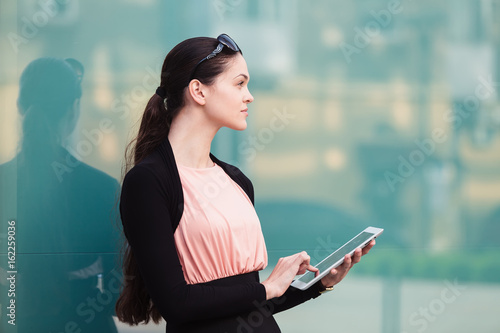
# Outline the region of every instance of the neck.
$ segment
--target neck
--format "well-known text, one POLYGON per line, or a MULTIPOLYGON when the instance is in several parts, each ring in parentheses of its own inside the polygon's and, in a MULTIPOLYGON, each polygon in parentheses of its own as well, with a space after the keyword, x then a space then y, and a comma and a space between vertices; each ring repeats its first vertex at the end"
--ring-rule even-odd
POLYGON ((213 166, 213 162, 209 156, 212 141, 219 128, 207 125, 207 120, 199 110, 195 110, 186 107, 180 111, 176 117, 172 121, 168 136, 174 155, 176 162, 181 165, 194 168, 205 168, 213 166))

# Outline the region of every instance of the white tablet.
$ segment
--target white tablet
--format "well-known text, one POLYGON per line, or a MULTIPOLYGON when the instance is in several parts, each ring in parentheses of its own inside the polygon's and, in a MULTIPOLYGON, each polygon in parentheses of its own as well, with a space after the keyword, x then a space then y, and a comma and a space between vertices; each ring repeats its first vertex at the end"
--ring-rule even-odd
POLYGON ((331 269, 336 267, 342 264, 346 254, 352 255, 356 248, 362 248, 368 244, 372 240, 379 236, 383 231, 383 229, 374 227, 367 227, 367 228, 320 262, 315 267, 319 269, 319 275, 315 277, 315 272, 308 271, 292 282, 291 286, 303 290, 307 289, 331 271, 331 269))

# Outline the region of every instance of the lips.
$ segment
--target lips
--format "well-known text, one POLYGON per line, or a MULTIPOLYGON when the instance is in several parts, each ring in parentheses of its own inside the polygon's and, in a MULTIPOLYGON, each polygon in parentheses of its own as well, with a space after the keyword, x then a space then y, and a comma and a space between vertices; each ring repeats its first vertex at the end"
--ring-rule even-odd
POLYGON ((248 108, 245 109, 240 111, 243 112, 247 112, 248 110, 248 108))

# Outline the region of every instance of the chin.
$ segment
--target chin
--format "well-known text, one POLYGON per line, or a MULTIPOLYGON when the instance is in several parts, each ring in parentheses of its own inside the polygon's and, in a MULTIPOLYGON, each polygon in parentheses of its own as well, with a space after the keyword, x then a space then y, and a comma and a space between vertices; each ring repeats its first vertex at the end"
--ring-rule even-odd
POLYGON ((229 124, 227 127, 234 130, 241 131, 245 130, 247 127, 247 125, 246 120, 245 122, 236 124, 229 124))

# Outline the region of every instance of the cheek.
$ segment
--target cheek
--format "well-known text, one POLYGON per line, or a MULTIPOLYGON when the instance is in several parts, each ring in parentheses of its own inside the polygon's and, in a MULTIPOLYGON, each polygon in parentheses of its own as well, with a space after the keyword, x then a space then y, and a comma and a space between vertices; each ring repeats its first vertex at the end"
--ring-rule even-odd
POLYGON ((228 87, 222 91, 223 96, 224 94, 224 98, 226 101, 230 101, 234 102, 235 98, 238 94, 238 90, 233 87, 228 87))
POLYGON ((240 94, 238 90, 233 88, 233 89, 229 88, 222 91, 221 90, 220 102, 222 105, 224 109, 234 109, 234 107, 238 107, 241 103, 240 102, 240 94))

